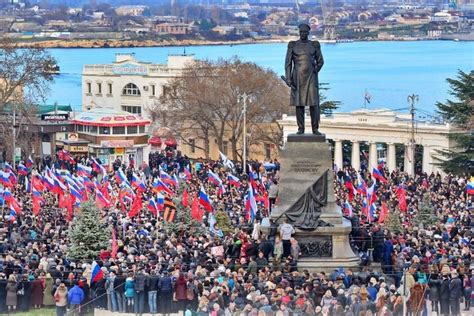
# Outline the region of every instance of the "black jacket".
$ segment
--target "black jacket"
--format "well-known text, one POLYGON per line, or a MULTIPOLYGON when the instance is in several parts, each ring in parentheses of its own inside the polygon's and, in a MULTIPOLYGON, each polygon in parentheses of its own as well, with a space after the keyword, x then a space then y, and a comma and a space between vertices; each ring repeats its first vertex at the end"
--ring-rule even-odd
POLYGON ((134 287, 135 291, 142 292, 146 289, 145 288, 146 277, 144 274, 140 273, 139 273, 135 275, 134 280, 134 287))
POLYGON ((124 285, 126 278, 124 275, 117 275, 114 280, 114 287, 116 292, 121 294, 124 293, 124 285))
POLYGON ((452 300, 457 300, 461 298, 463 294, 462 285, 462 280, 458 277, 451 279, 450 283, 449 284, 449 298, 452 300))
POLYGON ((441 282, 439 294, 439 297, 440 301, 445 301, 449 300, 450 296, 450 283, 449 279, 443 279, 441 282))
POLYGON ((150 291, 157 291, 158 289, 159 277, 155 275, 151 275, 147 277, 146 282, 146 286, 149 292, 150 291))

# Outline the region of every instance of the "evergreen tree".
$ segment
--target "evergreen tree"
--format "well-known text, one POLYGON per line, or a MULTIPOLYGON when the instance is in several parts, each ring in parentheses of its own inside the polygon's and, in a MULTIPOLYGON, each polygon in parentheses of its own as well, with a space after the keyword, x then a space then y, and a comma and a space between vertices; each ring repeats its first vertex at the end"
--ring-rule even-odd
POLYGON ((433 208, 431 205, 431 201, 429 192, 425 192, 423 195, 422 200, 419 204, 418 208, 418 212, 414 219, 414 223, 421 228, 424 228, 437 222, 437 218, 433 208))
POLYGON ((447 78, 450 85, 450 94, 455 97, 455 100, 448 100, 444 103, 438 102, 436 105, 438 109, 437 111, 446 121, 451 123, 463 130, 459 133, 451 134, 449 138, 455 141, 457 145, 454 151, 448 150, 438 152, 447 160, 440 163, 444 171, 459 174, 466 172, 474 172, 474 79, 474 70, 467 73, 460 70, 456 79, 447 78))
POLYGON ((400 218, 400 213, 397 211, 393 211, 395 212, 390 211, 387 218, 386 217, 385 223, 386 227, 390 230, 391 233, 399 233, 403 231, 403 227, 400 218))
POLYGON ((71 246, 68 252, 68 257, 75 259, 95 259, 99 256, 100 250, 109 248, 111 233, 110 227, 103 221, 100 218, 99 210, 92 200, 87 202, 82 204, 78 215, 74 221, 72 226, 69 231, 69 237, 71 242, 71 246))
POLYGON ((218 226, 223 232, 225 234, 233 232, 234 228, 231 223, 228 213, 223 209, 221 207, 216 213, 216 219, 218 226))

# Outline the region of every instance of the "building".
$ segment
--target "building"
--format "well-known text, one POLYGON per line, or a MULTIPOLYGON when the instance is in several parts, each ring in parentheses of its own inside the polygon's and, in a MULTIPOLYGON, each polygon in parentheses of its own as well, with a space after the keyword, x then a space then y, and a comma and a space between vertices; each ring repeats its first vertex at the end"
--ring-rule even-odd
POLYGON ((184 35, 188 34, 192 32, 192 28, 189 24, 181 23, 165 22, 161 22, 163 23, 158 23, 153 26, 153 30, 158 34, 163 35, 167 34, 172 35, 184 35))
POLYGON ((148 117, 146 109, 152 106, 158 102, 160 96, 166 92, 168 81, 173 78, 179 75, 186 66, 194 61, 194 55, 168 55, 167 64, 155 64, 136 60, 134 54, 116 54, 116 61, 111 64, 85 65, 83 69, 82 80, 82 103, 83 111, 91 110, 98 106, 115 110, 116 111, 124 111, 148 117))
POLYGON ((148 11, 148 7, 143 5, 124 5, 126 6, 121 6, 115 9, 115 12, 120 16, 141 16, 147 9, 148 11))
POLYGON ((83 112, 75 115, 71 122, 74 126, 74 129, 77 136, 64 141, 64 148, 75 154, 90 154, 99 158, 103 164, 110 165, 117 159, 128 165, 132 158, 136 165, 141 165, 144 161, 148 161, 149 148, 148 143, 148 128, 150 121, 139 116, 123 111, 101 107, 97 107, 92 110, 83 112))
MULTIPOLYGON (((455 144, 448 137, 450 133, 460 132, 448 124, 443 124, 421 121, 415 121, 414 138, 417 150, 421 154, 414 158, 409 154, 411 137, 411 119, 410 114, 400 114, 388 109, 379 109, 373 110, 361 109, 347 113, 335 113, 331 116, 321 117, 320 132, 326 135, 326 138, 332 140, 334 152, 334 164, 339 167, 343 166, 344 162, 349 162, 356 169, 361 169, 361 157, 368 154, 368 167, 376 166, 380 161, 384 161, 390 171, 398 167, 410 173, 414 172, 416 162, 421 167, 417 170, 429 173, 434 172, 442 172, 437 163, 443 158, 438 155, 438 150, 454 150, 455 144), (402 161, 397 164, 397 148, 401 148, 404 153, 402 161), (348 144, 351 149, 350 155, 344 156, 343 143, 348 144), (361 146, 368 147, 368 152, 361 152, 361 146)), ((284 116, 280 122, 282 126, 285 141, 289 133, 296 133, 297 129, 296 118, 292 116, 284 116)), ((309 119, 306 119, 306 130, 311 130, 309 119)))

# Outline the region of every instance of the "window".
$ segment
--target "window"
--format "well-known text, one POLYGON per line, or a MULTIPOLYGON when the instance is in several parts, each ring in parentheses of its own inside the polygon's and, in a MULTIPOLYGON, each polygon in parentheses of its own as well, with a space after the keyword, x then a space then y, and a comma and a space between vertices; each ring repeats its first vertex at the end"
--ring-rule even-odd
POLYGON ((108 94, 112 94, 112 83, 108 83, 108 94))
POLYGON ((121 135, 125 134, 125 126, 115 126, 117 127, 113 127, 113 134, 116 135, 121 135))
POLYGON ((102 94, 102 83, 97 83, 97 86, 98 94, 102 94))
POLYGON ((127 134, 137 134, 138 132, 138 127, 136 126, 128 126, 127 129, 127 134))
POLYGON ((80 132, 82 132, 84 130, 82 125, 77 125, 77 126, 76 130, 80 132))
POLYGON ((89 132, 93 134, 97 134, 97 126, 90 126, 89 131, 89 132))
POLYGON ((271 149, 272 145, 267 143, 263 146, 265 146, 265 155, 266 159, 270 159, 271 157, 271 149))
POLYGON ((189 144, 191 152, 194 153, 196 152, 195 139, 189 139, 189 144))
POLYGON ((163 85, 162 88, 162 95, 166 97, 168 93, 169 89, 169 87, 165 85, 163 85))
POLYGON ((122 93, 123 95, 132 96, 140 96, 141 94, 139 89, 136 85, 132 83, 128 83, 123 89, 122 93))
POLYGON ((92 93, 92 89, 91 84, 90 82, 87 82, 87 93, 90 93, 88 94, 92 93))
POLYGON ((110 135, 110 127, 100 127, 99 130, 99 134, 108 135, 110 135))
POLYGON ((122 110, 127 112, 140 115, 142 114, 142 110, 141 106, 122 106, 122 110))
POLYGON ((145 133, 145 126, 141 125, 143 126, 139 126, 139 133, 141 134, 145 133))
POLYGON ((154 96, 156 95, 156 87, 153 83, 153 85, 151 85, 151 95, 154 96))
POLYGON ((228 141, 223 141, 223 147, 222 145, 223 149, 222 147, 223 153, 224 155, 228 155, 228 141))

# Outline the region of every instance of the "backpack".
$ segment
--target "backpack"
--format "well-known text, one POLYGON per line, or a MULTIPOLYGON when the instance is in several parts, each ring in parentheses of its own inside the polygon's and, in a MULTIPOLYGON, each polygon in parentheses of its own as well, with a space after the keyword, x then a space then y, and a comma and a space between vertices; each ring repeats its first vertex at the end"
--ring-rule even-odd
POLYGON ((194 291, 193 287, 188 287, 186 290, 186 295, 187 301, 188 299, 190 301, 194 299, 194 291))

